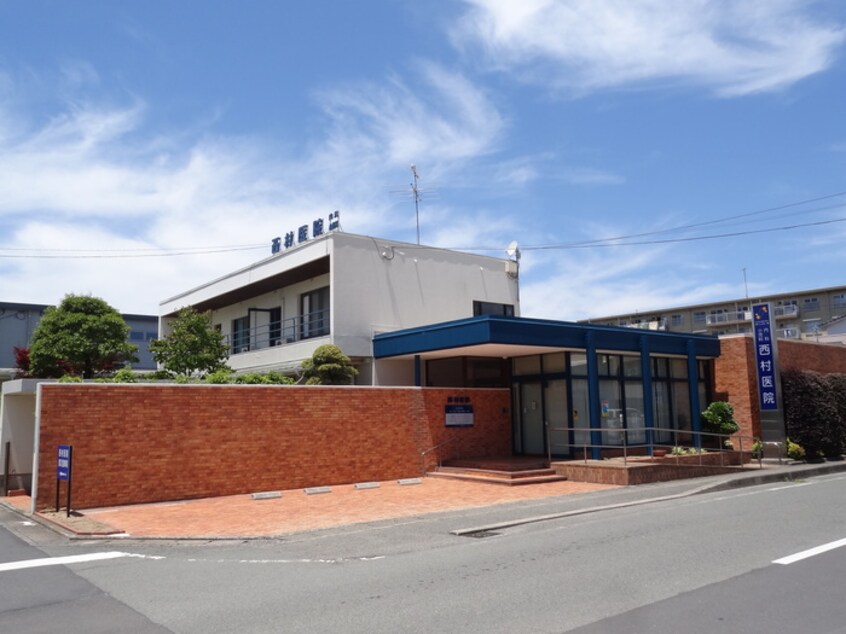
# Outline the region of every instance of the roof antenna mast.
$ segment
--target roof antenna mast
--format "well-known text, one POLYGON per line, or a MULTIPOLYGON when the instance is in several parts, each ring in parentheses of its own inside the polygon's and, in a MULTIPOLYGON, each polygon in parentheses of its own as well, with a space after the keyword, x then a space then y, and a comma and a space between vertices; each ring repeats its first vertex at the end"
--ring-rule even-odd
POLYGON ((419 211, 419 205, 420 193, 418 183, 419 178, 415 164, 411 164, 410 168, 413 175, 413 181, 410 185, 415 205, 416 227, 417 245, 420 245, 420 234, 419 211))

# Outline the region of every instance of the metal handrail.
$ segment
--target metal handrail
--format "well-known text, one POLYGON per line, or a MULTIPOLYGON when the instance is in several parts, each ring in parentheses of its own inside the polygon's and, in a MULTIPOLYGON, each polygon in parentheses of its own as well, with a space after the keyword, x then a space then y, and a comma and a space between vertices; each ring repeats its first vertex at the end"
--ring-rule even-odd
POLYGON ((223 339, 230 349, 230 354, 235 354, 274 347, 330 334, 329 309, 323 309, 305 314, 287 318, 278 321, 251 327, 240 332, 237 337, 233 335, 225 334, 223 339))
MULTIPOLYGON (((622 450, 624 464, 628 463, 629 448, 647 448, 651 457, 655 449, 669 448, 683 446, 678 444, 679 434, 690 436, 692 441, 691 449, 695 449, 695 453, 685 455, 699 455, 698 464, 702 466, 702 456, 719 452, 720 456, 720 466, 725 466, 724 459, 724 454, 736 452, 742 454, 745 438, 750 449, 757 439, 753 436, 736 434, 721 434, 710 432, 687 430, 681 430, 673 428, 649 427, 630 429, 615 427, 588 428, 584 427, 561 427, 551 428, 546 424, 548 457, 551 462, 551 449, 549 439, 551 431, 576 432, 582 432, 589 440, 591 432, 620 434, 622 441, 618 444, 611 444, 603 443, 597 444, 588 442, 572 443, 571 447, 582 447, 584 460, 587 463, 587 448, 611 449, 622 450), (674 440, 673 444, 661 442, 655 442, 652 438, 653 432, 670 432, 674 440), (703 437, 715 437, 719 439, 718 448, 714 449, 704 449, 701 442, 703 437), (645 442, 628 443, 628 434, 634 431, 646 434, 645 442), (738 449, 725 449, 725 440, 737 440, 738 449)), ((675 454, 677 466, 682 454, 675 454)), ((759 467, 763 468, 762 463, 759 459, 759 467)), ((743 464, 741 460, 741 469, 743 464)))
MULTIPOLYGON (((452 442, 460 441, 460 436, 454 436, 430 448, 420 452, 421 466, 421 472, 425 474, 426 469, 425 460, 425 456, 434 451, 452 442)), ((438 453, 438 467, 442 467, 442 462, 440 453, 438 453)), ((460 458, 460 444, 457 451, 457 457, 460 458)))

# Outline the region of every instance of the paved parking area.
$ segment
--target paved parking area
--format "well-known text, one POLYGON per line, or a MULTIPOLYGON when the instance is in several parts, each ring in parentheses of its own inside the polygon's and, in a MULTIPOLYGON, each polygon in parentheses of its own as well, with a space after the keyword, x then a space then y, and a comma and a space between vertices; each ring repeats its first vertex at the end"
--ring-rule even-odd
MULTIPOLYGON (((423 478, 419 484, 400 485, 397 481, 381 482, 377 488, 356 489, 353 485, 331 486, 331 492, 308 495, 302 489, 283 491, 279 498, 255 500, 249 495, 83 510, 82 515, 66 519, 64 513, 46 513, 42 517, 78 534, 123 533, 135 537, 186 538, 242 537, 271 537, 302 531, 328 528, 357 523, 407 517, 438 512, 480 507, 516 501, 574 494, 617 488, 612 486, 568 481, 509 487, 489 484, 432 478, 423 478)), ((3 498, 6 503, 27 511, 30 498, 3 498)))

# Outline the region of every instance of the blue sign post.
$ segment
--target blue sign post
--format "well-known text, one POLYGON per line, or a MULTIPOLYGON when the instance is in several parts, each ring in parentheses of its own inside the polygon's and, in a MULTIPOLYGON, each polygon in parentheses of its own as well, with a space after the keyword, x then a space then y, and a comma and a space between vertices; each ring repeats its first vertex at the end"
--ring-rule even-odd
POLYGON ((772 327, 769 304, 757 304, 752 306, 753 316, 753 332, 755 352, 756 370, 758 382, 760 405, 762 411, 779 410, 776 382, 776 342, 772 332, 772 327))
POLYGON ((72 461, 73 447, 70 445, 58 445, 57 464, 56 499, 56 512, 60 512, 60 489, 61 481, 67 481, 67 517, 70 517, 71 501, 72 469, 72 461))

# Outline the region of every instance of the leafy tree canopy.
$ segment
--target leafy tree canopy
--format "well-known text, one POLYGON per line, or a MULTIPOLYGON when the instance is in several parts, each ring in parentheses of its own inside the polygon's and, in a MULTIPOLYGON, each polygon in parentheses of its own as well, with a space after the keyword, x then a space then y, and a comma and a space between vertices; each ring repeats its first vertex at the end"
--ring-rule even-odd
POLYGON ((227 369, 228 348, 223 335, 212 327, 209 313, 200 313, 190 307, 185 307, 179 311, 176 319, 170 323, 172 331, 163 338, 151 342, 149 348, 156 362, 162 365, 166 370, 185 377, 198 373, 205 374, 227 369))
POLYGON ((36 377, 60 377, 67 374, 76 375, 88 379, 111 371, 127 362, 138 360, 135 354, 137 347, 127 341, 130 329, 119 312, 102 299, 90 296, 68 294, 58 306, 47 308, 33 334, 29 350, 30 374, 36 377))
POLYGON ((350 384, 358 372, 352 365, 350 358, 337 346, 333 344, 324 344, 315 349, 311 359, 306 359, 302 365, 302 372, 307 384, 339 385, 350 384))

